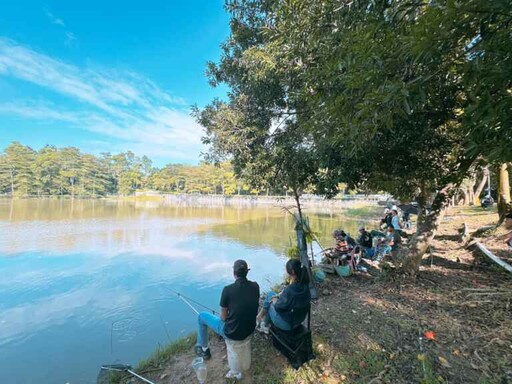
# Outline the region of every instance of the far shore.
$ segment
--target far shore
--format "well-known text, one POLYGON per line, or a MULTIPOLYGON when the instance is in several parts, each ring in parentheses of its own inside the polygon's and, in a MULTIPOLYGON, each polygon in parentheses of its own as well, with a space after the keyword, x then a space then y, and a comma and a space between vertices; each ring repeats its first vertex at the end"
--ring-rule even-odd
MULTIPOLYGON (((163 203, 171 205, 194 206, 225 206, 242 207, 265 206, 291 207, 296 205, 295 200, 290 196, 245 195, 219 195, 197 194, 163 194, 155 192, 137 192, 136 194, 127 196, 118 195, 100 196, 73 196, 66 195, 28 196, 14 197, 14 199, 61 199, 70 200, 74 199, 79 200, 107 200, 163 203)), ((390 196, 382 194, 365 195, 356 194, 354 195, 345 195, 329 199, 314 195, 303 195, 300 199, 301 205, 305 208, 331 208, 335 209, 344 208, 354 208, 372 205, 383 205, 390 196)), ((3 195, 2 198, 11 199, 12 197, 8 195, 3 195)))

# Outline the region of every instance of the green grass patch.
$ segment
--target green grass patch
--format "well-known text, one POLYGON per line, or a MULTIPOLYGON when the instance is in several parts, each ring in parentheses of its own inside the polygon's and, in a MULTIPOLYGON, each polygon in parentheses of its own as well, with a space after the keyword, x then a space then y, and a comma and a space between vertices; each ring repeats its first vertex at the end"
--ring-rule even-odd
POLYGON ((140 362, 139 363, 136 369, 137 371, 141 371, 153 369, 162 367, 165 363, 169 361, 172 357, 190 350, 194 346, 196 342, 196 333, 193 333, 183 338, 181 338, 163 347, 159 347, 149 358, 140 362))
MULTIPOLYGON (((174 341, 163 347, 159 346, 158 348, 148 359, 140 361, 134 371, 142 375, 146 371, 153 371, 165 367, 166 363, 168 363, 171 358, 175 356, 189 351, 196 343, 196 334, 194 333, 174 341)), ((126 373, 120 372, 112 372, 108 378, 108 384, 122 384, 128 381, 132 376, 126 373)))
POLYGON ((382 212, 383 208, 379 206, 375 206, 364 206, 352 208, 343 211, 342 213, 344 216, 358 218, 374 218, 382 216, 382 212))

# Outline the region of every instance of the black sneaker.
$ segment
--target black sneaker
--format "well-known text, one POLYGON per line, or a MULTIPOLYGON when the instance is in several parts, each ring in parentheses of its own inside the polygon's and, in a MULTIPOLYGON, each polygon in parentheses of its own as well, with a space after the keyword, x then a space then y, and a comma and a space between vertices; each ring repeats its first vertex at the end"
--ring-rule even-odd
POLYGON ((196 346, 195 348, 195 352, 196 356, 201 357, 206 360, 210 359, 211 357, 210 348, 207 348, 205 352, 201 346, 196 346))

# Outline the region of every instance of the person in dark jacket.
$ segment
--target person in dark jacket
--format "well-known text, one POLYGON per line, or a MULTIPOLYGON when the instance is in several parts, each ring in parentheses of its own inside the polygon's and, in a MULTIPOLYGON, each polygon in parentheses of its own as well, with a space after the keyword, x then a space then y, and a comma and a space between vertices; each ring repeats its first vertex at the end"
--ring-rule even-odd
POLYGON ((286 264, 286 270, 292 281, 292 283, 285 288, 279 296, 273 292, 269 292, 263 304, 262 309, 256 321, 260 324, 258 330, 268 334, 270 322, 276 327, 286 331, 291 330, 303 322, 310 308, 311 298, 309 286, 309 275, 306 267, 302 266, 301 262, 297 259, 290 259, 286 264))
POLYGON ((391 209, 387 208, 385 208, 384 213, 385 216, 381 219, 381 228, 387 228, 392 226, 392 222, 393 216, 391 209))
POLYGON ((224 338, 240 341, 252 335, 256 326, 255 318, 258 312, 259 300, 260 293, 258 284, 247 279, 249 268, 245 260, 238 260, 234 262, 233 271, 235 282, 224 287, 220 301, 221 312, 219 317, 207 312, 200 312, 198 318, 198 324, 197 343, 195 349, 196 355, 205 359, 209 359, 211 355, 210 349, 208 343, 208 328, 224 338))
POLYGON ((365 227, 360 227, 359 230, 360 235, 357 241, 361 247, 365 249, 370 248, 372 248, 373 244, 372 243, 372 237, 371 233, 366 230, 365 227))

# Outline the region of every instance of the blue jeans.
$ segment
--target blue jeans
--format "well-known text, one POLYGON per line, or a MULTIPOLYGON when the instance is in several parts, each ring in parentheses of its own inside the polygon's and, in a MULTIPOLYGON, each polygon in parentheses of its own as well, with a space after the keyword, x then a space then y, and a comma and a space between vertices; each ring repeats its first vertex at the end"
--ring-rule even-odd
POLYGON ((378 246, 377 249, 375 260, 377 261, 381 261, 384 257, 385 255, 390 253, 392 249, 391 246, 390 246, 386 244, 382 244, 378 246))
POLYGON ((263 303, 263 307, 266 311, 266 316, 264 320, 267 325, 271 322, 278 328, 286 331, 292 329, 290 324, 285 321, 279 314, 276 310, 271 299, 278 295, 272 291, 268 293, 266 298, 263 303))
POLYGON ((364 248, 364 258, 372 259, 375 255, 375 249, 373 248, 364 248))
POLYGON ((214 315, 208 312, 201 312, 198 316, 198 326, 197 341, 196 345, 207 348, 208 344, 208 328, 212 329, 215 333, 225 338, 224 330, 225 322, 217 316, 214 315))

